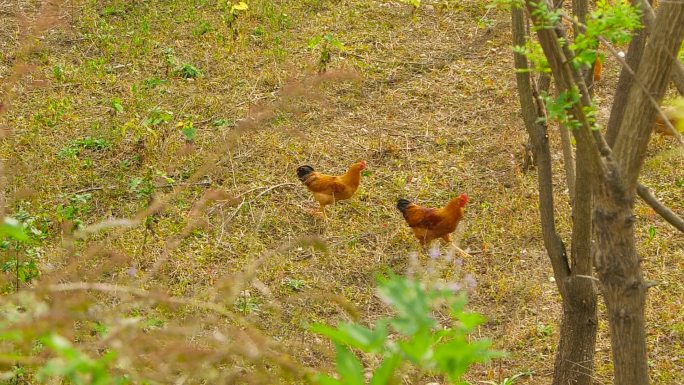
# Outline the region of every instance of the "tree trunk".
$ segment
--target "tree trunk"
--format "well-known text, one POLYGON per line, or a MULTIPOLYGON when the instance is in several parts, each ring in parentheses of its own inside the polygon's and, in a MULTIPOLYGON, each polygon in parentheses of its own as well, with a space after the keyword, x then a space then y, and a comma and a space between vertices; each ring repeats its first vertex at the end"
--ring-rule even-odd
POLYGON ((644 311, 646 288, 640 265, 640 259, 636 252, 634 236, 634 224, 635 218, 632 212, 632 201, 623 198, 624 192, 614 186, 609 186, 595 194, 595 204, 593 224, 595 246, 593 250, 594 263, 600 279, 602 291, 608 312, 613 361, 615 372, 614 385, 647 385, 649 381, 648 375, 644 311))
MULTIPOLYGON (((540 212, 544 242, 554 272, 554 276, 563 301, 563 314, 560 337, 554 368, 553 385, 590 385, 592 381, 594 354, 597 327, 596 316, 596 295, 591 281, 571 275, 580 271, 584 274, 591 274, 591 259, 586 247, 573 248, 573 265, 576 271, 570 271, 565 247, 555 228, 551 159, 546 126, 537 119, 543 115, 543 106, 536 103, 529 73, 525 71, 528 67, 527 60, 523 55, 515 54, 515 64, 518 71, 516 77, 523 116, 531 142, 538 176, 540 212)), ((513 7, 512 18, 514 45, 523 45, 525 40, 524 17, 523 10, 513 7)))
POLYGON ((647 359, 644 307, 647 287, 644 281, 640 264, 641 260, 636 250, 634 231, 635 216, 633 210, 639 174, 645 155, 657 109, 666 89, 676 56, 684 36, 684 1, 662 2, 656 20, 625 105, 625 114, 618 130, 613 153, 606 161, 607 172, 602 180, 594 189, 594 207, 593 224, 595 244, 592 251, 594 262, 600 281, 609 317, 613 361, 615 372, 614 385, 647 385, 649 381, 647 359))
POLYGON ((563 317, 561 325, 560 339, 554 367, 553 385, 576 385, 585 384, 589 385, 592 383, 597 325, 596 307, 597 303, 596 294, 591 280, 580 277, 572 277, 565 282, 567 296, 563 303, 563 317))

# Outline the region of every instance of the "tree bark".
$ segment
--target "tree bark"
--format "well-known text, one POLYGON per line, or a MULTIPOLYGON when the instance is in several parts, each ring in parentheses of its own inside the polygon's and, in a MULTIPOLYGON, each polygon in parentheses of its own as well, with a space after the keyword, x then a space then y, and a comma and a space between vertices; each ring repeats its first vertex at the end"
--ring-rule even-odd
POLYGON ((626 192, 619 187, 621 180, 614 180, 608 185, 595 189, 595 204, 593 220, 595 246, 592 251, 595 266, 601 283, 601 287, 608 313, 614 370, 614 385, 647 385, 649 381, 648 375, 644 311, 646 288, 640 266, 640 259, 636 252, 634 236, 634 224, 635 218, 632 212, 632 201, 625 198, 626 192))
MULTIPOLYGON (((652 7, 648 0, 638 0, 642 10, 643 14, 642 22, 647 33, 652 29, 655 21, 655 14, 652 7)), ((684 65, 676 59, 673 69, 672 75, 672 81, 677 89, 680 95, 684 95, 684 65)))
POLYGON ((608 171, 604 180, 594 188, 594 246, 592 253, 605 301, 609 318, 613 361, 615 370, 614 385, 645 385, 649 384, 646 343, 644 308, 647 287, 644 281, 635 244, 633 207, 638 178, 658 106, 666 89, 677 53, 684 36, 684 1, 663 2, 659 8, 651 35, 625 104, 625 113, 617 133, 612 160, 609 156, 606 161, 608 171))
MULTIPOLYGON (((586 18, 588 14, 589 3, 588 0, 573 0, 572 2, 573 14, 577 19, 579 23, 573 24, 574 39, 581 33, 584 32, 584 27, 586 24, 586 18)), ((586 85, 590 95, 593 98, 594 72, 595 63, 589 68, 582 70, 582 74, 586 85)), ((598 40, 597 42, 597 49, 598 47, 598 40)))
MULTIPOLYGON (((626 68, 622 68, 619 75, 617 87, 615 91, 613 102, 609 119, 606 130, 606 140, 609 146, 613 147, 624 115, 628 95, 633 82, 633 76, 626 68)), ((636 73, 646 44, 647 32, 645 27, 634 32, 625 57, 626 64, 636 73)), ((634 6, 640 7, 642 4, 642 0, 632 0, 634 6)), ((642 17, 642 22, 646 20, 645 11, 642 17)))
MULTIPOLYGON (((593 213, 590 227, 586 220, 586 211, 592 204, 578 205, 576 214, 584 218, 573 218, 573 263, 566 280, 558 285, 564 300, 564 306, 579 308, 592 306, 590 302, 574 303, 567 300, 579 298, 592 290, 589 274, 580 276, 575 272, 588 270, 584 260, 574 260, 586 254, 588 227, 593 231, 592 257, 601 282, 610 322, 613 359, 616 385, 648 385, 648 375, 644 315, 644 308, 647 287, 643 279, 634 239, 634 216, 632 211, 638 178, 656 111, 667 85, 676 55, 684 35, 684 0, 665 2, 660 8, 648 43, 645 48, 624 104, 624 115, 615 133, 615 145, 613 151, 598 131, 593 130, 584 112, 591 104, 591 98, 581 73, 571 66, 573 53, 565 43, 567 39, 563 27, 559 22, 552 28, 540 25, 545 21, 536 20, 543 14, 535 11, 538 1, 549 3, 545 0, 527 0, 528 11, 538 27, 536 32, 559 91, 580 90, 580 99, 569 111, 580 126, 573 130, 577 145, 578 168, 577 199, 593 199, 593 213), (580 179, 592 186, 580 192, 580 179), (592 197, 579 197, 591 190, 592 197)), ((542 187, 540 173, 540 208, 542 215, 542 226, 545 227, 542 187)), ((581 326, 583 319, 570 312, 563 314, 581 326)), ((595 328, 590 321, 584 324, 589 329, 595 328)), ((583 360, 579 359, 575 363, 580 364, 583 360)))
MULTIPOLYGON (((577 270, 571 273, 565 247, 555 228, 554 205, 552 179, 551 156, 545 124, 539 122, 538 118, 544 116, 543 107, 534 96, 529 73, 527 60, 523 55, 515 54, 516 76, 523 117, 532 145, 538 176, 539 197, 543 239, 552 265, 557 286, 563 301, 563 314, 560 337, 554 368, 553 385, 590 385, 592 381, 594 354, 597 327, 596 316, 596 295, 591 281, 573 276, 578 271, 591 271, 591 261, 588 248, 584 247, 575 248, 573 243, 573 265, 577 270)), ((525 40, 524 17, 523 10, 513 7, 512 12, 512 21, 514 45, 523 45, 525 40)))
POLYGON ((592 280, 573 275, 564 283, 567 298, 563 302, 563 316, 561 324, 560 337, 557 354, 555 359, 553 385, 591 385, 593 375, 596 337, 597 331, 597 297, 592 280))
POLYGON ((644 59, 640 64, 636 76, 629 93, 624 117, 620 126, 613 153, 623 177, 623 185, 630 198, 635 194, 639 172, 643 162, 656 113, 669 81, 673 66, 684 35, 684 0, 664 2, 659 8, 654 28, 643 55, 644 59))

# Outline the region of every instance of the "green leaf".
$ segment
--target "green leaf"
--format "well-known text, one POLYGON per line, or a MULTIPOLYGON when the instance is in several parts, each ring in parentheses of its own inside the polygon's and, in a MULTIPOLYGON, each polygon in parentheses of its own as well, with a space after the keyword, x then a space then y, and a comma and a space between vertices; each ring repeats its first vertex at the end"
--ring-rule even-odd
POLYGON ((458 317, 466 331, 470 331, 472 330, 477 326, 482 324, 486 321, 484 317, 478 313, 462 313, 458 315, 458 317))
POLYGON ((14 239, 18 241, 27 241, 29 238, 25 231, 23 225, 16 219, 12 217, 5 217, 3 222, 0 226, 0 237, 8 237, 14 239))
POLYGON ((323 36, 319 36, 321 35, 317 36, 316 36, 309 40, 308 44, 308 48, 312 49, 319 45, 319 44, 323 38, 323 36))
POLYGON ((122 103, 120 99, 113 99, 111 102, 111 106, 113 110, 117 113, 123 113, 124 111, 124 109, 122 103))
POLYGON ((379 321, 375 330, 371 330, 360 325, 352 323, 340 323, 336 329, 322 324, 316 324, 312 326, 311 330, 316 333, 326 336, 336 343, 350 346, 368 352, 380 351, 386 339, 388 333, 387 331, 386 322, 379 321))
POLYGON ((364 385, 363 368, 358 358, 348 349, 344 345, 336 344, 337 355, 336 358, 337 370, 341 377, 342 383, 346 385, 364 385))
POLYGON ((400 341, 398 344, 402 352, 407 355, 410 360, 417 364, 432 359, 433 353, 431 347, 434 341, 432 334, 427 330, 423 330, 414 335, 408 340, 400 341))
POLYGON ((181 131, 185 139, 185 140, 190 142, 193 141, 196 135, 196 129, 193 124, 192 122, 188 122, 187 124, 183 125, 181 131))
POLYGON ((57 334, 51 334, 42 338, 41 341, 43 344, 56 351, 61 352, 71 348, 71 343, 65 338, 57 334))
POLYGON ((429 297, 425 290, 421 285, 420 282, 412 281, 402 277, 391 276, 390 279, 381 280, 378 290, 378 296, 394 308, 398 313, 396 317, 392 320, 391 325, 400 333, 407 336, 410 336, 424 329, 431 329, 435 324, 435 320, 429 316, 430 310, 429 297))
POLYGON ((344 385, 344 383, 334 378, 324 374, 319 374, 315 377, 315 381, 320 384, 325 385, 344 385))
POLYGON ((386 357, 374 372, 369 385, 385 385, 389 383, 391 379, 396 368, 400 365, 401 361, 400 356, 394 354, 386 357))

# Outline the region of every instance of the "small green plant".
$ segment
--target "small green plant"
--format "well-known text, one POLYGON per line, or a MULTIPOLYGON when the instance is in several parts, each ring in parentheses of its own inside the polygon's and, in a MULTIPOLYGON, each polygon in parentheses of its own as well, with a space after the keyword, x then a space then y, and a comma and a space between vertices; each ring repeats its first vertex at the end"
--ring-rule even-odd
POLYGON ((237 21, 239 16, 245 11, 249 9, 248 3, 241 1, 234 4, 230 2, 228 3, 230 6, 229 10, 225 16, 224 19, 228 27, 230 28, 232 37, 235 41, 240 33, 237 27, 237 21))
POLYGON ((283 285, 289 288, 294 291, 300 291, 306 287, 306 283, 305 281, 300 279, 286 278, 284 282, 283 281, 283 285))
POLYGON ((66 99, 50 100, 47 105, 45 111, 36 114, 32 117, 37 123, 48 127, 55 127, 68 113, 72 109, 71 100, 64 98, 66 99))
POLYGON ((196 128, 193 123, 192 121, 188 121, 184 122, 180 122, 176 125, 181 129, 181 132, 186 142, 191 143, 193 142, 196 135, 196 128))
POLYGON ((651 241, 655 238, 656 234, 656 229, 655 227, 651 225, 648 229, 647 231, 648 233, 648 237, 649 241, 651 241))
POLYGON ((65 74, 61 66, 59 65, 55 65, 53 68, 53 75, 56 80, 60 82, 63 82, 65 79, 65 74))
POLYGON ((60 150, 57 155, 61 159, 72 158, 76 158, 81 154, 83 150, 102 151, 106 149, 110 146, 109 142, 104 139, 98 138, 86 137, 75 140, 60 150))
POLYGON ((677 178, 675 181, 675 186, 680 187, 684 187, 684 178, 677 178))
POLYGON ((19 245, 28 242, 30 238, 26 231, 25 225, 17 219, 12 217, 5 217, 0 227, 0 251, 4 252, 3 254, 7 255, 10 249, 14 249, 14 256, 4 261, 0 265, 0 270, 6 273, 13 271, 16 277, 15 288, 18 289, 20 282, 27 282, 39 276, 39 271, 34 259, 31 258, 21 261, 19 257, 19 245))
POLYGON ((263 39, 266 34, 266 33, 265 29, 261 26, 259 25, 253 29, 250 35, 253 41, 258 44, 262 43, 263 39))
POLYGON ((164 179, 167 183, 171 184, 175 183, 175 180, 169 177, 161 171, 149 166, 145 173, 142 177, 134 177, 129 182, 129 191, 133 192, 138 199, 146 199, 149 201, 156 190, 156 186, 154 183, 154 178, 156 177, 164 179))
POLYGON ((162 52, 164 58, 164 62, 166 70, 166 74, 168 78, 168 75, 172 68, 176 67, 176 63, 175 52, 173 48, 167 47, 169 48, 164 48, 162 52))
POLYGON ((154 127, 167 122, 171 121, 173 118, 173 113, 169 111, 163 110, 157 107, 151 110, 148 117, 143 121, 143 125, 149 127, 154 127))
POLYGON ((213 120, 212 125, 215 127, 220 127, 229 125, 233 124, 233 121, 229 119, 220 118, 222 119, 213 120))
POLYGON ((146 89, 152 89, 164 84, 167 83, 167 80, 162 79, 158 77, 150 77, 152 78, 148 78, 143 81, 143 87, 146 89))
POLYGON ((190 64, 184 63, 186 64, 181 65, 175 72, 176 75, 184 79, 193 79, 198 77, 201 76, 201 71, 197 68, 190 64))
POLYGON ((123 113, 124 111, 124 107, 123 107, 121 99, 117 98, 115 98, 111 100, 111 105, 112 111, 116 114, 123 113))
POLYGON ((99 321, 94 321, 96 322, 92 322, 92 332, 100 336, 105 336, 107 333, 108 329, 107 325, 99 321))
POLYGON ((145 176, 141 177, 135 177, 130 180, 129 185, 129 190, 135 194, 138 199, 142 199, 144 198, 149 199, 155 191, 155 187, 153 182, 151 173, 147 172, 145 176))
POLYGON ((143 330, 147 331, 151 330, 160 329, 164 326, 165 322, 164 320, 157 318, 152 317, 146 320, 145 319, 143 330))
POLYGON ((478 26, 478 28, 487 29, 488 29, 492 28, 495 24, 495 20, 485 17, 483 17, 479 19, 477 24, 478 26))
POLYGON ((258 312, 260 308, 260 303, 258 299, 254 297, 252 297, 248 291, 244 291, 236 300, 234 306, 237 310, 244 314, 250 314, 258 312))
POLYGON ((552 325, 547 325, 541 323, 537 325, 536 335, 539 337, 547 337, 552 335, 554 331, 554 329, 552 325))
POLYGON ((0 270, 6 273, 13 271, 15 272, 16 278, 19 282, 27 283, 40 276, 40 271, 34 258, 29 258, 22 261, 17 258, 13 258, 4 262, 0 266, 0 270))
POLYGON ((319 73, 325 72, 329 63, 332 61, 332 57, 333 51, 341 52, 345 50, 346 48, 343 43, 334 37, 331 33, 326 33, 328 34, 316 36, 308 41, 308 47, 311 49, 319 49, 319 58, 317 64, 317 66, 319 73))
POLYGON ((503 354, 492 349, 489 340, 474 340, 468 336, 485 320, 480 314, 463 311, 466 304, 465 295, 457 295, 446 287, 429 287, 419 281, 392 275, 389 279, 379 279, 378 296, 393 308, 396 314, 393 318, 381 318, 372 329, 356 323, 342 322, 335 328, 320 324, 315 324, 311 330, 329 338, 335 345, 337 354, 336 363, 338 379, 322 373, 317 376, 318 383, 325 385, 364 385, 364 367, 352 349, 357 349, 366 353, 377 355, 381 362, 371 374, 370 385, 390 384, 403 364, 409 364, 422 372, 445 374, 451 383, 464 384, 461 377, 473 363, 484 362, 503 354), (441 324, 431 313, 443 308, 449 310, 450 322, 441 324), (394 332, 395 336, 390 337, 390 331, 394 332))
POLYGON ((60 222, 68 221, 73 223, 76 228, 80 228, 83 223, 80 216, 89 212, 91 208, 89 201, 92 197, 92 194, 88 193, 81 194, 74 194, 69 200, 67 204, 59 204, 57 207, 57 220, 60 222))
POLYGON ((193 35, 197 37, 201 36, 211 31, 212 27, 209 21, 205 20, 201 20, 194 29, 193 31, 193 35))
POLYGON ((48 223, 40 218, 30 215, 25 209, 21 208, 15 212, 14 217, 5 217, 0 227, 0 252, 9 258, 0 262, 0 270, 6 273, 10 272, 14 272, 15 278, 15 289, 18 289, 20 283, 28 283, 40 276, 40 272, 37 262, 40 259, 42 250, 40 246, 41 242, 47 237, 47 231, 48 223))

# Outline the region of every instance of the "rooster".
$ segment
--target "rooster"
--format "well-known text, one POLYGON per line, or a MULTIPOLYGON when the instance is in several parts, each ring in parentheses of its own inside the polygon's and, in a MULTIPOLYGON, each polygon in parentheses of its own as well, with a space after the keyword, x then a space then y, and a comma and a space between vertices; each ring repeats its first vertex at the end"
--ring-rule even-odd
POLYGON ((351 198, 359 187, 361 177, 361 173, 366 167, 366 162, 362 160, 351 165, 345 174, 338 176, 333 176, 320 173, 315 171, 312 166, 306 165, 297 168, 297 176, 302 183, 311 191, 315 199, 320 204, 320 214, 327 219, 325 212, 325 206, 344 200, 351 198))
POLYGON ((398 210, 402 213, 407 223, 411 228, 423 248, 433 240, 440 238, 449 243, 452 243, 451 233, 455 231, 464 214, 464 208, 468 201, 466 193, 452 199, 442 208, 428 208, 420 206, 405 199, 399 199, 396 206, 398 210))

